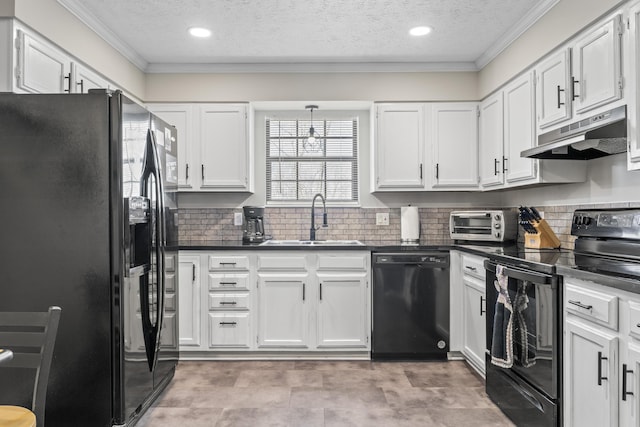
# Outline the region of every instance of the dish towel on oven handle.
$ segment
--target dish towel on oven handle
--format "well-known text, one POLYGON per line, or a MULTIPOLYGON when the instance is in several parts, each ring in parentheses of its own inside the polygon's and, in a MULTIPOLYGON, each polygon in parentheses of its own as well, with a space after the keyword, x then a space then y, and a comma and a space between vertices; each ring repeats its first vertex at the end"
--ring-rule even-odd
POLYGON ((495 309, 492 338, 491 355, 491 363, 502 368, 511 368, 513 364, 513 307, 508 292, 508 277, 504 272, 504 266, 496 265, 496 278, 494 285, 498 293, 495 309))

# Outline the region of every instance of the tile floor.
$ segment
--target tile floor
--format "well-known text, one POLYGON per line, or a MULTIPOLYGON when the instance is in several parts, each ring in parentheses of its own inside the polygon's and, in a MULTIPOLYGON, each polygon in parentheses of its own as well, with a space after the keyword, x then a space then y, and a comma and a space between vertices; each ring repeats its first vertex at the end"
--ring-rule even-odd
POLYGON ((136 426, 140 427, 305 426, 388 426, 399 427, 418 426, 457 427, 480 426, 514 426, 486 396, 482 380, 463 361, 436 362, 305 361, 218 361, 214 362, 180 362, 173 381, 136 426))

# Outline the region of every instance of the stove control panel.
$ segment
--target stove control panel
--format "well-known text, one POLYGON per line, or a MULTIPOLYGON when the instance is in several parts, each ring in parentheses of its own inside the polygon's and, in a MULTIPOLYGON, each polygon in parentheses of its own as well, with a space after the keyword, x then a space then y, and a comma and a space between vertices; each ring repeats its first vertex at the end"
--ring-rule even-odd
POLYGON ((574 212, 571 230, 571 234, 576 236, 622 238, 640 240, 640 208, 601 210, 577 210, 574 212))

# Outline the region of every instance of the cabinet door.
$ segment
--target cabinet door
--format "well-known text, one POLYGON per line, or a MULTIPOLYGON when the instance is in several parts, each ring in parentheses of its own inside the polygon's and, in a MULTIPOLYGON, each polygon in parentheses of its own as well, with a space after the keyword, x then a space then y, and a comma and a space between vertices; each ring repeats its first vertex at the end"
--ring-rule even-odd
POLYGON ((540 64, 535 68, 535 72, 537 81, 536 98, 537 117, 538 127, 541 129, 570 118, 572 111, 572 106, 570 70, 570 49, 563 49, 558 52, 540 64))
POLYGON ((463 354, 474 366, 482 372, 486 371, 485 370, 486 328, 485 322, 486 299, 484 290, 481 290, 482 282, 478 281, 477 284, 473 279, 463 278, 463 354))
POLYGON ((621 51, 621 17, 619 15, 577 41, 573 49, 573 77, 575 81, 573 87, 574 108, 577 113, 582 113, 618 99, 622 98, 621 51))
POLYGON ((72 66, 72 73, 73 77, 72 90, 75 93, 87 93, 91 89, 107 89, 109 86, 109 82, 90 69, 78 63, 74 63, 72 66))
POLYGON ((503 181, 503 94, 500 92, 483 101, 480 105, 479 132, 479 144, 480 182, 483 187, 502 185, 503 181))
POLYGON ((196 255, 186 255, 180 254, 179 259, 179 342, 181 348, 195 349, 202 346, 201 333, 202 309, 200 275, 200 257, 196 255))
POLYGON ((585 427, 618 426, 618 421, 618 338, 614 335, 604 331, 599 328, 584 324, 572 318, 568 318, 565 323, 564 370, 565 400, 564 404, 565 418, 565 426, 585 427))
POLYGON ((632 427, 640 427, 640 346, 634 343, 628 344, 625 364, 621 364, 620 371, 621 382, 620 411, 620 425, 632 427))
POLYGON ((216 191, 249 191, 249 148, 247 106, 232 104, 207 104, 200 106, 200 163, 201 189, 216 191))
POLYGON ((46 43, 40 41, 21 31, 18 31, 20 42, 20 50, 18 68, 19 68, 17 86, 26 91, 34 93, 61 93, 70 92, 71 84, 71 58, 61 51, 46 43))
POLYGON ((178 142, 178 183, 179 189, 192 189, 192 176, 194 172, 192 169, 193 162, 191 157, 193 148, 197 146, 197 140, 194 139, 193 118, 193 110, 191 105, 183 104, 149 104, 149 110, 168 123, 176 127, 178 142))
POLYGON ((376 112, 375 147, 376 158, 375 165, 375 190, 397 189, 419 190, 424 188, 425 184, 423 167, 424 161, 425 129, 425 119, 424 104, 398 104, 378 105, 376 112))
POLYGON ((433 105, 432 120, 432 133, 433 155, 432 169, 434 180, 433 187, 453 187, 478 188, 478 105, 474 103, 451 103, 433 105))
POLYGON ((628 118, 628 170, 640 169, 640 128, 638 127, 640 123, 640 3, 636 3, 629 11, 629 61, 627 61, 627 75, 632 77, 628 79, 630 86, 633 90, 629 92, 629 96, 627 96, 628 106, 627 116, 628 118))
POLYGON ((367 290, 366 273, 342 275, 320 274, 318 276, 319 283, 318 292, 318 347, 355 347, 366 348, 368 344, 366 315, 368 309, 366 294, 367 290))
POLYGON ((303 348, 308 347, 309 303, 315 296, 311 291, 309 284, 309 278, 307 274, 258 274, 258 347, 276 347, 303 348))
POLYGON ((507 183, 536 179, 537 171, 537 160, 520 157, 521 151, 532 148, 536 145, 535 138, 534 113, 535 110, 533 72, 528 72, 508 85, 504 90, 504 145, 505 155, 504 162, 505 178, 507 183))

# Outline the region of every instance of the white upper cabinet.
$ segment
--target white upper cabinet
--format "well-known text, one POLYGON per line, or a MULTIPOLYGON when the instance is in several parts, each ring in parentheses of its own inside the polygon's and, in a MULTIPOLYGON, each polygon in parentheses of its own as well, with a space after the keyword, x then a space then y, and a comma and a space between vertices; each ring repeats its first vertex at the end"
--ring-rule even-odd
POLYGON ((633 170, 640 169, 640 133, 638 125, 640 124, 640 63, 640 1, 629 10, 629 23, 628 42, 630 57, 626 64, 627 81, 629 85, 628 108, 627 114, 628 120, 628 169, 633 170))
POLYGON ((424 169, 425 159, 425 105, 420 103, 398 103, 394 104, 376 104, 374 162, 373 175, 374 191, 416 191, 425 189, 424 169))
POLYGON ((585 35, 574 44, 572 59, 572 95, 575 113, 582 113, 622 98, 621 43, 622 29, 620 15, 616 15, 613 19, 585 35))
POLYGON ((533 73, 531 71, 524 74, 505 87, 504 91, 504 146, 503 167, 506 183, 513 183, 535 179, 537 174, 537 160, 521 157, 520 152, 535 146, 535 124, 534 117, 535 103, 533 73))
POLYGON ((571 93, 570 84, 571 86, 570 59, 571 55, 569 49, 562 49, 538 65, 535 69, 537 84, 537 119, 538 125, 541 129, 570 118, 572 110, 571 93))
POLYGON ((67 93, 72 92, 71 57, 52 45, 18 29, 18 69, 16 79, 18 89, 32 93, 67 93))
POLYGON ((221 191, 251 191, 250 147, 248 117, 248 104, 202 104, 199 110, 200 168, 199 174, 201 179, 200 190, 221 191))
POLYGON ((148 106, 151 111, 169 124, 175 126, 177 131, 178 145, 178 185, 180 190, 189 190, 193 189, 193 181, 192 177, 194 172, 193 167, 194 163, 192 157, 193 147, 198 143, 194 138, 193 113, 193 106, 189 104, 149 104, 148 106))
POLYGON ((478 103, 444 103, 442 104, 434 104, 432 108, 432 119, 431 140, 433 155, 431 164, 433 188, 472 189, 478 189, 478 103))
POLYGON ((479 157, 480 183, 483 188, 494 186, 502 185, 504 179, 503 144, 504 139, 503 130, 503 94, 501 91, 485 99, 480 105, 479 130, 479 157))
POLYGON ((113 86, 105 79, 96 73, 91 69, 79 63, 74 63, 72 67, 72 79, 74 83, 73 92, 76 93, 88 93, 89 90, 94 89, 107 89, 113 86))

